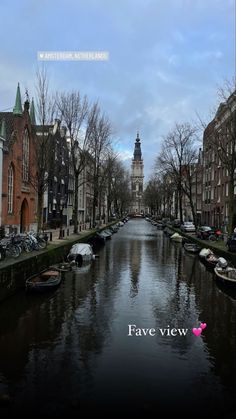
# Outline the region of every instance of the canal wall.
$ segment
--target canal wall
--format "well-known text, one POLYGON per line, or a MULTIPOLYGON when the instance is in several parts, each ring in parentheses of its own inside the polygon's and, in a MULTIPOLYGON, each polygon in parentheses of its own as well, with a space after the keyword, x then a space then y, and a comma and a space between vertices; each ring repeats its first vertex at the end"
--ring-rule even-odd
MULTIPOLYGON (((28 254, 26 253, 20 256, 19 260, 6 259, 5 261, 1 262, 0 269, 0 301, 2 301, 15 293, 20 289, 24 288, 26 279, 49 267, 51 265, 64 261, 66 256, 73 244, 80 242, 86 242, 96 234, 95 230, 81 234, 73 238, 72 236, 67 240, 62 240, 62 242, 57 244, 50 243, 46 249, 28 254)), ((101 231, 118 222, 117 221, 98 229, 101 231)))

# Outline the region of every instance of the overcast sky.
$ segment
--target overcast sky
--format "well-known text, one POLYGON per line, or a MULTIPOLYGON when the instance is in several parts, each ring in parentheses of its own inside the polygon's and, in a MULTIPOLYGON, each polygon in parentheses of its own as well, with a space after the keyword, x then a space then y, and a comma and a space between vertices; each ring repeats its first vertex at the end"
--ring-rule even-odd
POLYGON ((99 99, 102 108, 109 116, 113 124, 116 146, 122 153, 124 160, 132 157, 137 128, 140 133, 145 169, 146 181, 150 173, 163 136, 171 129, 175 121, 192 121, 197 110, 205 119, 210 118, 210 111, 216 101, 217 85, 222 83, 223 79, 232 77, 235 72, 235 0, 73 0, 1 0, 0 9, 1 22, 0 29, 1 44, 0 61, 0 111, 13 107, 17 82, 20 82, 22 96, 27 87, 31 96, 34 95, 35 73, 37 66, 37 51, 109 51, 109 60, 102 62, 46 62, 50 79, 51 89, 79 89, 93 101, 99 99))

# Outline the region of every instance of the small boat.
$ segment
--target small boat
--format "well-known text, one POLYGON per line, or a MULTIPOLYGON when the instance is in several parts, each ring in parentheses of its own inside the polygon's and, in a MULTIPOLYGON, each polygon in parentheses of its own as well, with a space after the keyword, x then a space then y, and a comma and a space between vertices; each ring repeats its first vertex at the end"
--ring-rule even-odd
POLYGON ((208 267, 210 268, 214 268, 218 262, 219 261, 219 257, 217 256, 209 249, 208 249, 205 248, 200 251, 199 256, 204 264, 208 267))
POLYGON ((101 233, 97 232, 96 232, 95 236, 90 240, 93 244, 93 241, 96 245, 96 243, 101 244, 105 244, 106 240, 105 236, 101 235, 101 233))
POLYGON ((47 291, 52 289, 59 285, 61 281, 61 272, 55 268, 54 269, 53 267, 46 270, 45 270, 38 274, 31 277, 26 280, 26 289, 27 291, 40 292, 47 291))
POLYGON ((68 262, 61 262, 61 263, 54 265, 51 266, 51 267, 56 269, 61 272, 68 272, 72 270, 72 267, 70 263, 68 262))
POLYGON ((119 228, 117 225, 114 225, 110 227, 110 229, 113 234, 118 232, 119 228))
POLYGON ((106 229, 101 232, 104 236, 104 233, 106 235, 106 239, 111 239, 113 233, 110 229, 106 229))
POLYGON ((116 224, 120 227, 123 227, 124 226, 124 222, 120 221, 116 224))
POLYGON ((87 243, 77 243, 73 245, 68 255, 67 254, 67 259, 69 263, 73 262, 81 265, 84 261, 90 261, 94 259, 95 259, 95 257, 93 253, 93 250, 91 245, 87 243))
POLYGON ((171 235, 170 239, 173 241, 178 242, 182 242, 183 237, 178 233, 173 233, 175 234, 171 235))
POLYGON ((202 248, 199 254, 199 257, 204 260, 208 254, 209 255, 212 251, 210 249, 206 248, 202 248))
POLYGON ((217 279, 218 279, 224 282, 224 283, 235 284, 236 284, 236 268, 229 266, 228 265, 227 261, 223 258, 219 258, 219 260, 217 264, 214 269, 215 274, 217 279))
POLYGON ((112 235, 112 234, 107 231, 108 230, 104 230, 102 231, 98 233, 97 233, 100 237, 104 238, 105 242, 107 240, 110 240, 112 235))
POLYGON ((199 253, 200 249, 200 248, 197 244, 188 242, 185 242, 184 244, 184 248, 187 252, 196 254, 199 253))

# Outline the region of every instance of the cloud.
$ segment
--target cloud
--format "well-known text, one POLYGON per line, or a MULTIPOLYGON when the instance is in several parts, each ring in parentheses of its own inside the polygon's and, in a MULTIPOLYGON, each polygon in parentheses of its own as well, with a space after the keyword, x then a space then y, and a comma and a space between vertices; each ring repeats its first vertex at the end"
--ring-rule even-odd
POLYGON ((214 60, 219 60, 223 58, 223 52, 219 50, 214 50, 210 51, 206 50, 207 51, 202 50, 204 51, 198 51, 193 53, 191 57, 192 61, 196 62, 203 61, 210 61, 216 59, 214 60))
POLYGON ((203 115, 208 115, 208 111, 216 100, 216 87, 223 78, 229 78, 234 74, 235 64, 235 43, 234 0, 122 0, 118 2, 90 0, 84 1, 67 0, 47 2, 47 7, 39 7, 37 0, 22 0, 20 6, 16 0, 11 1, 11 17, 9 21, 9 4, 1 4, 1 18, 0 35, 5 41, 1 44, 0 87, 1 109, 14 105, 16 84, 19 80, 24 93, 24 87, 28 87, 31 94, 34 86, 37 50, 107 50, 110 54, 110 60, 104 63, 72 62, 46 64, 49 71, 51 88, 59 90, 79 89, 83 94, 87 93, 90 103, 98 99, 102 109, 108 114, 114 128, 114 135, 118 142, 121 158, 129 165, 132 157, 137 128, 140 132, 145 170, 145 175, 150 172, 163 137, 172 127, 175 121, 190 121, 194 118, 196 109, 203 115), (67 22, 66 31, 62 31, 61 22, 67 22), (16 42, 16 33, 21 42, 16 42))

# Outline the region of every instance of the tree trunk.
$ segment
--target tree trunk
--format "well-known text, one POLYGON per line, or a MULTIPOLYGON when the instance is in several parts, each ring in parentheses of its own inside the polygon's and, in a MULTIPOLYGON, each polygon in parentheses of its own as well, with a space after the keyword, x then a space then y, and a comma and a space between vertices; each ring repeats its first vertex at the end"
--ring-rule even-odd
POLYGON ((179 194, 175 193, 175 199, 174 197, 175 201, 174 203, 175 213, 175 219, 178 219, 178 195, 179 194))
POLYGON ((197 223, 196 214, 195 208, 191 194, 189 198, 191 210, 192 214, 193 222, 195 226, 196 227, 197 227, 197 223))
POLYGON ((98 210, 99 222, 101 219, 101 214, 102 216, 101 211, 101 205, 102 197, 102 193, 100 190, 98 198, 98 210))
POLYGON ((94 182, 94 194, 93 199, 92 216, 92 227, 94 228, 96 225, 96 209, 98 201, 98 191, 97 180, 95 177, 94 182))
POLYGON ((40 191, 38 191, 38 197, 37 214, 37 231, 38 233, 42 231, 43 215, 43 205, 44 193, 40 191))
POLYGON ((77 234, 78 234, 78 190, 79 178, 79 174, 77 173, 74 174, 75 178, 75 183, 74 200, 74 233, 77 234))
POLYGON ((182 186, 180 183, 178 188, 179 202, 179 211, 180 219, 180 223, 183 224, 183 216, 182 201, 182 186))

